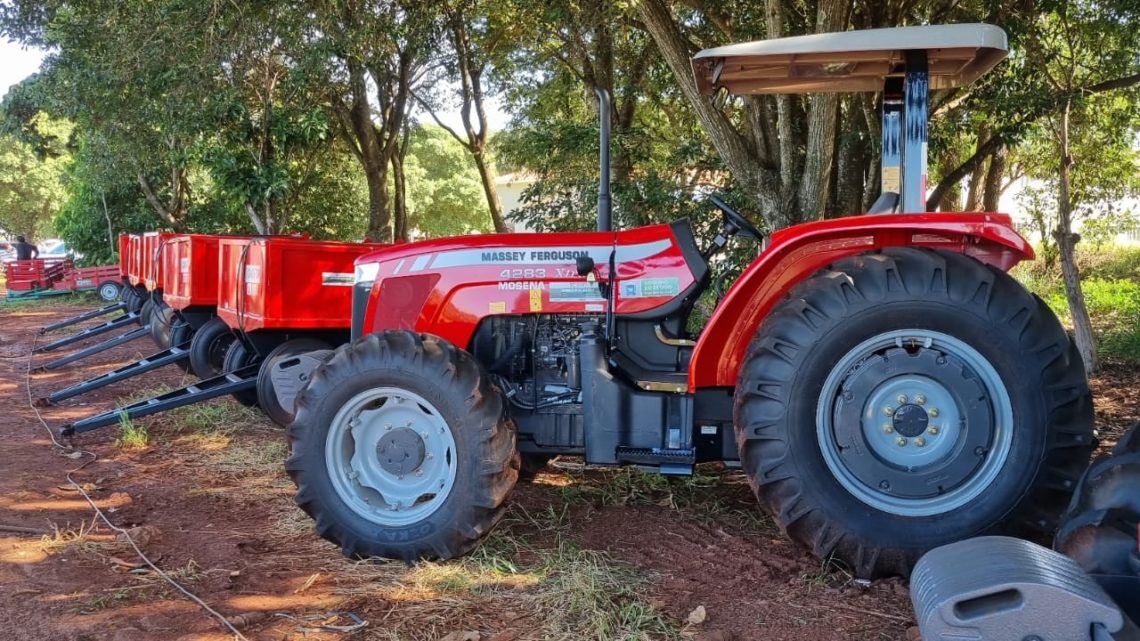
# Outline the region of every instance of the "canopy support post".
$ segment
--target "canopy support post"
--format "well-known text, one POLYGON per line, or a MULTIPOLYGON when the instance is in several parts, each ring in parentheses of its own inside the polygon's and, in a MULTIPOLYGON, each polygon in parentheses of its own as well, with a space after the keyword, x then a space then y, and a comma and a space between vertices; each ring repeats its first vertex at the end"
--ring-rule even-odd
POLYGON ((921 213, 926 211, 927 154, 928 132, 928 104, 929 82, 927 52, 923 50, 911 50, 906 52, 904 129, 902 186, 900 211, 906 213, 921 213))

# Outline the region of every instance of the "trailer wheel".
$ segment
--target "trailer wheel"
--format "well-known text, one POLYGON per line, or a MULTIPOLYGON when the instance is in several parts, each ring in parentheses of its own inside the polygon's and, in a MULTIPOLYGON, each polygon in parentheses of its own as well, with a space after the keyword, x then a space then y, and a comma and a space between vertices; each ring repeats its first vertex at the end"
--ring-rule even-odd
POLYGON ((302 353, 332 349, 327 342, 313 338, 302 337, 286 341, 269 352, 265 358, 258 375, 256 391, 259 406, 274 423, 282 427, 287 427, 292 421, 294 417, 292 404, 287 408, 282 406, 274 386, 272 378, 272 369, 274 364, 302 353))
POLYGON ((140 313, 142 305, 145 301, 142 295, 138 292, 136 288, 132 286, 125 286, 124 288, 123 301, 127 304, 127 313, 140 313))
POLYGON ((141 326, 148 326, 151 322, 151 317, 156 307, 156 303, 151 294, 148 293, 145 298, 140 308, 139 313, 138 324, 141 326))
POLYGON ((228 347, 236 340, 236 336, 233 332, 220 318, 214 317, 209 320, 194 333, 189 350, 189 360, 191 369, 199 378, 204 380, 220 375, 223 371, 223 364, 228 347))
MULTIPOLYGON (((236 371, 244 367, 258 363, 260 358, 256 351, 250 348, 241 340, 234 340, 228 345, 223 362, 222 370, 227 373, 236 371)), ((258 396, 256 388, 232 393, 233 398, 243 405, 250 407, 258 407, 258 396)))
POLYGON ((110 303, 119 300, 120 295, 123 290, 121 283, 111 280, 100 282, 95 291, 100 299, 105 302, 110 303))
MULTIPOLYGON (((179 315, 175 314, 176 319, 171 328, 169 343, 173 347, 178 347, 189 350, 193 337, 195 333, 193 327, 179 315)), ((184 358, 176 363, 179 368, 188 373, 194 373, 188 358, 184 358)))
POLYGON ((734 421, 743 464, 758 497, 792 538, 812 548, 816 555, 846 561, 860 577, 907 573, 921 554, 936 546, 988 532, 1052 531, 1094 446, 1091 398, 1081 359, 1052 312, 1008 275, 961 254, 913 248, 896 248, 844 259, 802 283, 768 316, 751 344, 738 381, 734 421))
POLYGON ((297 401, 296 417, 289 429, 292 451, 286 467, 297 486, 296 503, 313 518, 319 535, 339 545, 346 556, 413 560, 425 558, 450 559, 468 552, 495 525, 519 476, 514 424, 506 413, 506 400, 469 353, 439 338, 400 330, 368 335, 338 349, 328 362, 316 369, 297 401))
POLYGON ((177 318, 177 313, 168 305, 162 302, 157 302, 152 307, 149 321, 150 335, 154 343, 162 350, 169 349, 172 345, 172 330, 177 318))

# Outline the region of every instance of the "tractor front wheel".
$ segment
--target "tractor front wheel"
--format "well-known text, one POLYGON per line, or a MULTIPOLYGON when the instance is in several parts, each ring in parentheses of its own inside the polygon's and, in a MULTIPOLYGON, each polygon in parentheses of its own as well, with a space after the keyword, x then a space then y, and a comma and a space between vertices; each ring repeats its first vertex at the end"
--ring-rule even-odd
POLYGON ((296 416, 289 428, 292 452, 286 466, 298 489, 295 502, 314 519, 319 535, 339 545, 346 556, 415 560, 425 558, 449 559, 466 553, 490 530, 502 514, 506 498, 518 479, 515 426, 507 414, 505 398, 469 353, 441 339, 401 330, 369 335, 337 349, 333 356, 315 371, 296 402, 296 416))
POLYGON ((987 532, 1051 531, 1064 508, 1095 444, 1090 393, 1080 357, 1050 310, 1005 273, 960 254, 913 248, 897 248, 845 259, 798 285, 763 323, 742 366, 735 404, 735 424, 741 459, 758 496, 790 536, 812 548, 816 555, 843 560, 861 577, 907 573, 921 554, 934 547, 987 532))

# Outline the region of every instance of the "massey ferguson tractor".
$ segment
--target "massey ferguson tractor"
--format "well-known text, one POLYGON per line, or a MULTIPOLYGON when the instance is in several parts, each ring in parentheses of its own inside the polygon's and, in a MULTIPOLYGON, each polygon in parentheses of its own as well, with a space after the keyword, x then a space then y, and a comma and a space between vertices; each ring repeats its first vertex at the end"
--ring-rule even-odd
POLYGON ((1092 399, 1079 355, 1054 314, 1006 272, 1034 252, 1004 214, 925 212, 928 92, 966 85, 998 63, 1008 52, 1005 33, 994 26, 972 24, 825 34, 746 43, 702 51, 691 62, 702 91, 741 94, 882 91, 882 196, 866 215, 803 224, 765 234, 717 196, 707 198, 723 217, 720 232, 707 243, 697 239, 688 220, 613 231, 608 186, 608 103, 601 100, 602 169, 597 232, 477 235, 395 245, 356 259, 351 343, 308 359, 312 366, 294 368, 297 396, 279 401, 295 410, 287 468, 298 488, 296 499, 324 536, 352 557, 453 558, 470 550, 495 524, 519 475, 560 454, 578 455, 591 465, 634 465, 668 474, 690 474, 697 463, 714 460, 744 469, 760 502, 790 536, 815 552, 848 563, 860 577, 907 573, 924 551, 983 533, 1053 531, 1094 448, 1092 399), (758 246, 759 254, 729 289, 698 336, 685 333, 696 300, 710 285, 710 263, 734 236, 758 246))

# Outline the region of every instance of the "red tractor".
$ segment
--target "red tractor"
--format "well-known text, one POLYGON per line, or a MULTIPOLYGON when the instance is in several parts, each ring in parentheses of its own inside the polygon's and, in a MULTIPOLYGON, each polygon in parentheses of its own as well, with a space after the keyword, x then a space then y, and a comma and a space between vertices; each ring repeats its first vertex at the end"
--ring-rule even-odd
POLYGON ((704 92, 771 93, 884 90, 882 196, 868 215, 802 224, 766 235, 721 199, 709 197, 724 221, 711 242, 698 242, 688 220, 617 231, 610 229, 607 153, 608 104, 602 100, 602 181, 597 232, 454 237, 394 246, 361 257, 356 264, 351 341, 303 372, 287 467, 298 488, 296 502, 315 519, 317 531, 352 556, 447 559, 466 553, 493 527, 518 476, 560 454, 580 455, 591 465, 635 465, 669 474, 687 474, 705 460, 743 467, 760 501, 789 535, 820 555, 845 561, 861 576, 906 573, 925 550, 987 532, 1052 531, 1094 446, 1092 401, 1081 361, 1058 319, 1006 271, 1034 253, 1006 216, 990 213, 925 213, 927 91, 968 84, 1006 56, 1005 32, 989 25, 953 25, 814 35, 702 50, 692 63, 704 92), (736 236, 763 248, 721 300, 699 336, 684 332, 695 302, 710 285, 710 261, 736 236))

